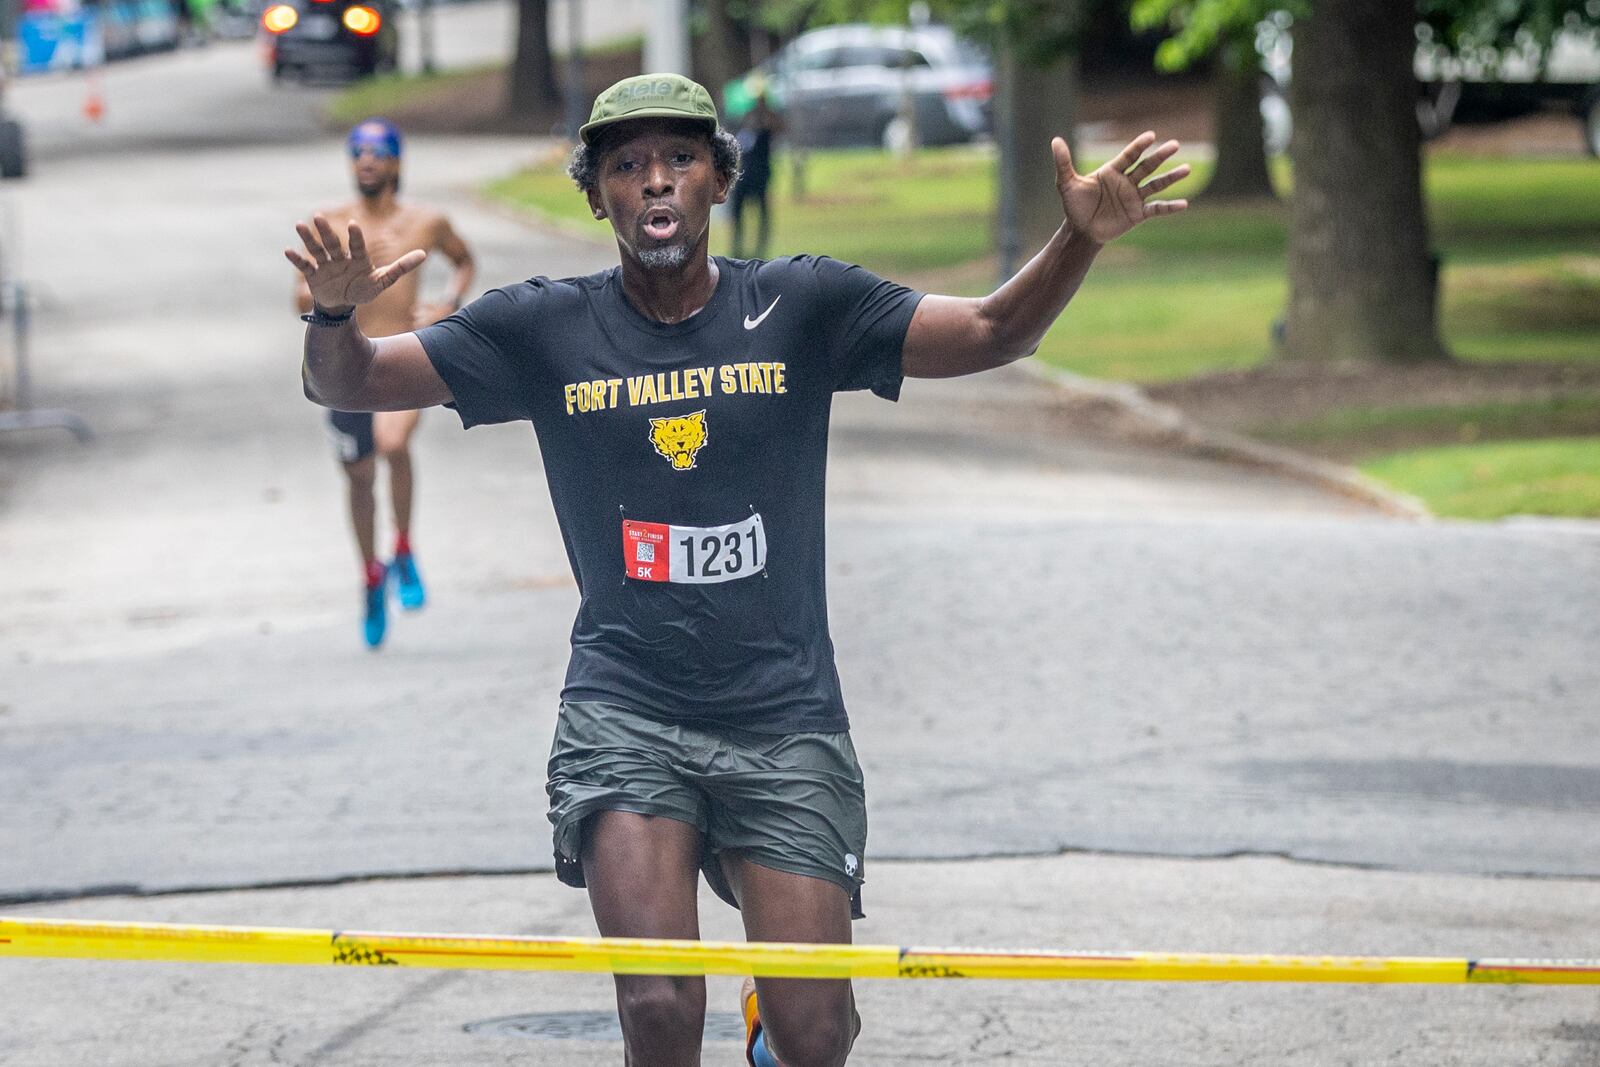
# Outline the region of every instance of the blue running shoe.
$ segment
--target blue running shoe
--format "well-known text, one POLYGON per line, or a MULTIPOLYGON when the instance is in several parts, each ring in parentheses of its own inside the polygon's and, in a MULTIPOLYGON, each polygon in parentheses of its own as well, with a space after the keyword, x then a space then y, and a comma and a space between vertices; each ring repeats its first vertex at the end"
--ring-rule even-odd
POLYGON ((408 552, 396 555, 390 566, 390 573, 396 582, 400 603, 406 611, 420 610, 426 604, 426 592, 415 562, 414 555, 408 552))
POLYGON ((382 642, 385 636, 387 619, 386 598, 386 583, 381 582, 366 589, 366 608, 363 626, 364 637, 367 645, 372 648, 377 648, 382 642))

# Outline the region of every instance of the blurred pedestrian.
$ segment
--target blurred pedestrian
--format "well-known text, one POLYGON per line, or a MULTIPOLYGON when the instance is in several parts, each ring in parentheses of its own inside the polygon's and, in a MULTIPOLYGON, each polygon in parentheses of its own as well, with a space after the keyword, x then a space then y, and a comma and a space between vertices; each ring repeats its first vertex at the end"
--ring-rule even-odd
POLYGON ((734 258, 745 258, 744 217, 746 205, 753 206, 758 214, 758 229, 752 256, 760 260, 767 255, 770 232, 770 208, 768 192, 772 171, 773 140, 783 131, 783 118, 771 105, 765 80, 758 77, 751 89, 755 101, 743 119, 737 138, 740 149, 741 172, 732 192, 732 254, 734 258))
MULTIPOLYGON (((403 609, 422 609, 427 597, 412 547, 414 475, 410 444, 421 414, 416 409, 329 412, 329 423, 348 484, 349 514, 364 573, 363 637, 371 648, 380 645, 387 629, 387 588, 393 582, 403 609), (386 463, 395 534, 393 557, 386 565, 377 552, 375 483, 379 456, 386 463)), ((363 306, 358 315, 361 331, 375 337, 406 333, 432 323, 456 311, 470 288, 476 271, 471 252, 441 212, 399 200, 402 142, 399 130, 383 119, 368 119, 351 130, 346 142, 358 198, 325 214, 360 226, 372 254, 389 259, 408 249, 440 250, 455 266, 440 303, 420 304, 420 275, 413 272, 363 306)), ((302 314, 314 311, 315 301, 303 275, 297 275, 297 304, 302 314)))
MULTIPOLYGON (((359 226, 342 235, 322 216, 297 228, 303 248, 285 250, 317 298, 304 349, 307 394, 322 404, 378 409, 453 402, 465 425, 531 420, 581 598, 548 771, 557 877, 586 888, 602 936, 698 939, 697 879, 740 910, 751 940, 846 944, 860 907, 867 830, 863 780, 852 744, 827 624, 823 506, 829 415, 835 391, 867 389, 894 401, 905 377, 949 377, 992 369, 1029 355, 1075 293, 1103 244, 1147 219, 1183 210, 1186 202, 1151 199, 1189 171, 1156 172, 1179 148, 1144 133, 1098 171, 1078 175, 1064 140, 1052 141, 1064 222, 1042 252, 987 298, 929 297, 828 257, 798 255, 765 262, 708 256, 711 207, 726 200, 739 171, 739 152, 704 88, 676 74, 649 74, 621 81, 598 98, 568 168, 596 218, 611 221, 621 265, 583 278, 533 279, 489 292, 456 314, 414 334, 369 340, 351 314, 414 271, 424 252, 375 259, 359 226)), ((860 1026, 849 981, 757 978, 741 993, 749 1062, 759 1067, 836 1067, 847 1058, 860 1026)), ((615 975, 627 1063, 677 1067, 700 1063, 706 989, 698 977, 615 975)), ((972 556, 959 568, 978 579, 1005 560, 972 556)))

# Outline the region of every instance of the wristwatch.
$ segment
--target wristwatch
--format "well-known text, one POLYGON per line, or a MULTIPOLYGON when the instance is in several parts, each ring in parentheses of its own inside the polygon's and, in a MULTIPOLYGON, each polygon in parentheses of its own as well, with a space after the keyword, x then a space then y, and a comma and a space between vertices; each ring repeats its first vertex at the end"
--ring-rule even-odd
POLYGON ((337 315, 328 312, 318 305, 314 304, 312 313, 300 315, 302 321, 314 326, 332 327, 341 325, 349 321, 356 314, 354 305, 347 312, 337 315))

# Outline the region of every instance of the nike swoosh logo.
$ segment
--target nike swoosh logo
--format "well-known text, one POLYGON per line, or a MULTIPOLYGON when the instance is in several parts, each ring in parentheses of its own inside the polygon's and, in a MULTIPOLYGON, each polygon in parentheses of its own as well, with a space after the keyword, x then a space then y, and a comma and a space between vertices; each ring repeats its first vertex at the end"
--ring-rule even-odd
POLYGON ((743 323, 745 330, 752 330, 759 326, 767 317, 776 306, 781 298, 781 293, 772 302, 760 315, 753 318, 746 316, 743 323))

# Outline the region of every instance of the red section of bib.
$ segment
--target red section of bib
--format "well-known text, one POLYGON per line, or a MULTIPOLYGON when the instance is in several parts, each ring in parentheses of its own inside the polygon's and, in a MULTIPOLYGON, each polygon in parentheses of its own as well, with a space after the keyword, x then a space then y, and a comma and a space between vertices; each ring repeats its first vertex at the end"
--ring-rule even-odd
POLYGON ((623 537, 623 554, 628 577, 639 580, 665 582, 670 580, 670 525, 624 520, 622 525, 623 537))

